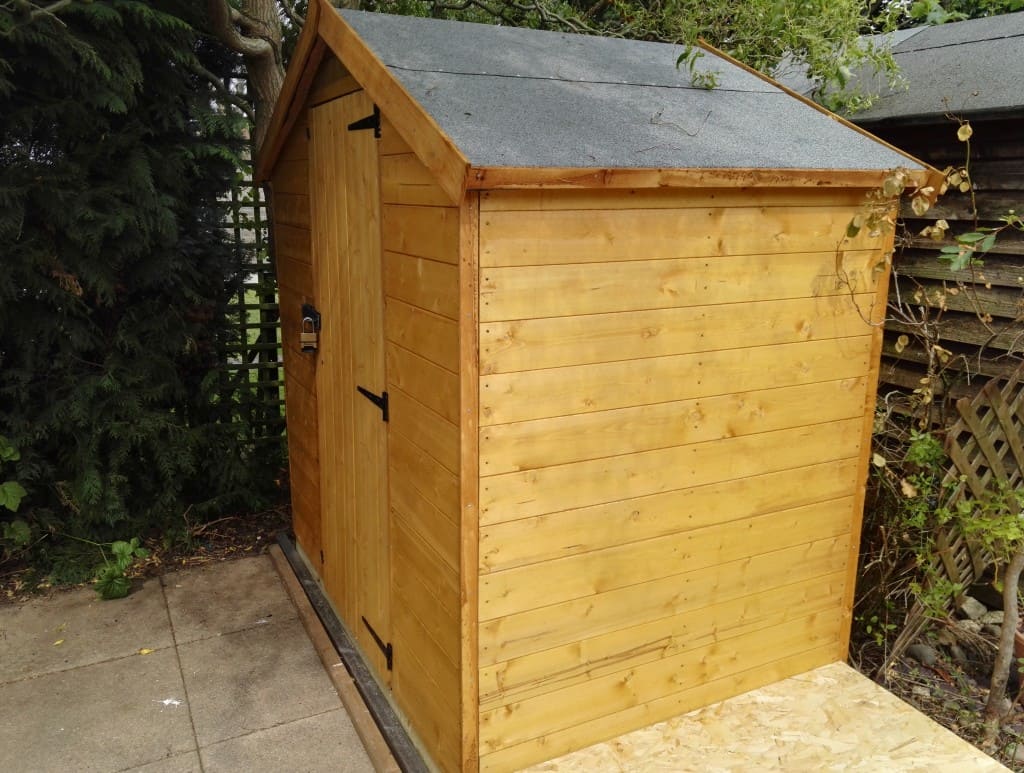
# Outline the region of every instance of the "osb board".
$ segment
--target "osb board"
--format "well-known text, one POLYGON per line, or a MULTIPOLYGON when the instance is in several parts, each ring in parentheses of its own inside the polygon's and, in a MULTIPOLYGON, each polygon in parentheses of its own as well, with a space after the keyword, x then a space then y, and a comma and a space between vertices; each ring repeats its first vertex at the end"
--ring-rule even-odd
POLYGON ((999 771, 1008 769, 843 663, 834 663, 529 768, 536 772, 623 772, 658 771, 714 773, 721 771, 843 771, 873 773, 880 771, 999 771))

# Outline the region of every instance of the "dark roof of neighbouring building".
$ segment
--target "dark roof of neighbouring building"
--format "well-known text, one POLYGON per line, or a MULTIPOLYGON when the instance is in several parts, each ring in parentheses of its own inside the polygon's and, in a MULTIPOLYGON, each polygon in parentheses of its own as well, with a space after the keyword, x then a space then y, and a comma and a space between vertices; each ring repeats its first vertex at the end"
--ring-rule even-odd
MULTIPOLYGON (((861 87, 867 92, 881 94, 870 109, 852 116, 857 123, 867 125, 896 121, 921 120, 952 114, 968 117, 1022 113, 1024 107, 1024 11, 972 20, 898 31, 890 36, 891 49, 905 85, 891 90, 881 76, 861 72, 861 87)), ((781 78, 788 87, 808 95, 814 86, 797 73, 781 78)), ((884 42, 884 36, 873 36, 874 42, 884 42)))

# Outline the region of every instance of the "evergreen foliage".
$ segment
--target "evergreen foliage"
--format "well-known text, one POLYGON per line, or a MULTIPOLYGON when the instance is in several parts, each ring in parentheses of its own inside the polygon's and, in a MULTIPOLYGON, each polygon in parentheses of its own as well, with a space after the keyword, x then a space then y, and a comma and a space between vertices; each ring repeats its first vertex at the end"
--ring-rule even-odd
POLYGON ((225 77, 235 64, 220 47, 206 45, 192 30, 203 23, 201 5, 183 0, 71 2, 56 15, 28 12, 29 3, 0 4, 0 379, 0 432, 21 452, 15 474, 27 493, 18 516, 29 521, 41 549, 53 551, 63 534, 105 542, 126 535, 150 533, 235 508, 257 506, 273 481, 277 460, 255 457, 250 432, 232 403, 232 386, 217 366, 230 337, 225 304, 239 280, 240 262, 223 228, 226 209, 220 198, 236 173, 243 127, 233 114, 215 107, 215 93, 201 71, 225 77))

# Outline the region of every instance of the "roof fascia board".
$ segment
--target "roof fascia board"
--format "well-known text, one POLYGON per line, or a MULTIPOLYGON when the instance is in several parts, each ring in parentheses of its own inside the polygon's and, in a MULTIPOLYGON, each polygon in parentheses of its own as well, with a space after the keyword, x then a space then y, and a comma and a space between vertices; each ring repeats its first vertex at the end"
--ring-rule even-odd
MULTIPOLYGON (((844 170, 822 169, 818 170, 754 169, 750 168, 694 169, 622 168, 608 169, 504 167, 472 168, 468 183, 468 189, 611 188, 705 187, 709 188, 758 187, 879 188, 882 184, 889 170, 844 170)), ((920 188, 936 182, 928 170, 910 170, 909 175, 914 185, 920 188)))
POLYGON ((324 0, 317 0, 319 4, 326 6, 321 14, 319 35, 397 130, 423 163, 437 178, 439 184, 454 202, 462 201, 466 188, 470 163, 424 108, 411 96, 345 20, 324 0))
POLYGON ((851 130, 856 132, 872 140, 879 145, 886 148, 907 159, 908 163, 922 167, 928 172, 928 177, 933 178, 936 174, 941 180, 941 173, 924 162, 901 149, 886 142, 848 120, 836 114, 809 98, 779 83, 768 76, 721 51, 702 40, 698 44, 710 53, 720 57, 784 92, 851 130))
POLYGON ((275 107, 268 130, 261 147, 257 150, 257 162, 254 177, 255 182, 263 182, 268 180, 282 149, 304 106, 305 100, 326 50, 325 46, 318 36, 318 29, 321 13, 320 3, 311 1, 307 10, 307 16, 275 107))

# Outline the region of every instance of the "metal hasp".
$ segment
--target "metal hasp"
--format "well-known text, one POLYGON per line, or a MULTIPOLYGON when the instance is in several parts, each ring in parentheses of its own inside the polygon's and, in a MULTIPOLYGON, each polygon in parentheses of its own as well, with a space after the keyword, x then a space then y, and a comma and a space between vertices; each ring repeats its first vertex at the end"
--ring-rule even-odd
POLYGON ((363 387, 357 386, 357 391, 379 408, 382 412, 382 419, 385 423, 389 421, 389 400, 387 391, 382 392, 381 395, 376 395, 363 387))
POLYGON ((373 129, 375 138, 381 138, 381 116, 379 108, 375 105, 372 114, 349 124, 347 128, 350 131, 355 131, 373 129))
POLYGON ((386 666, 388 671, 393 670, 393 647, 391 643, 385 643, 376 632, 363 615, 361 617, 362 622, 371 635, 377 645, 385 655, 386 661, 386 666))
POLYGON ((311 353, 317 351, 318 341, 318 335, 321 328, 321 315, 312 304, 302 304, 302 316, 300 326, 300 351, 307 353, 311 353))

